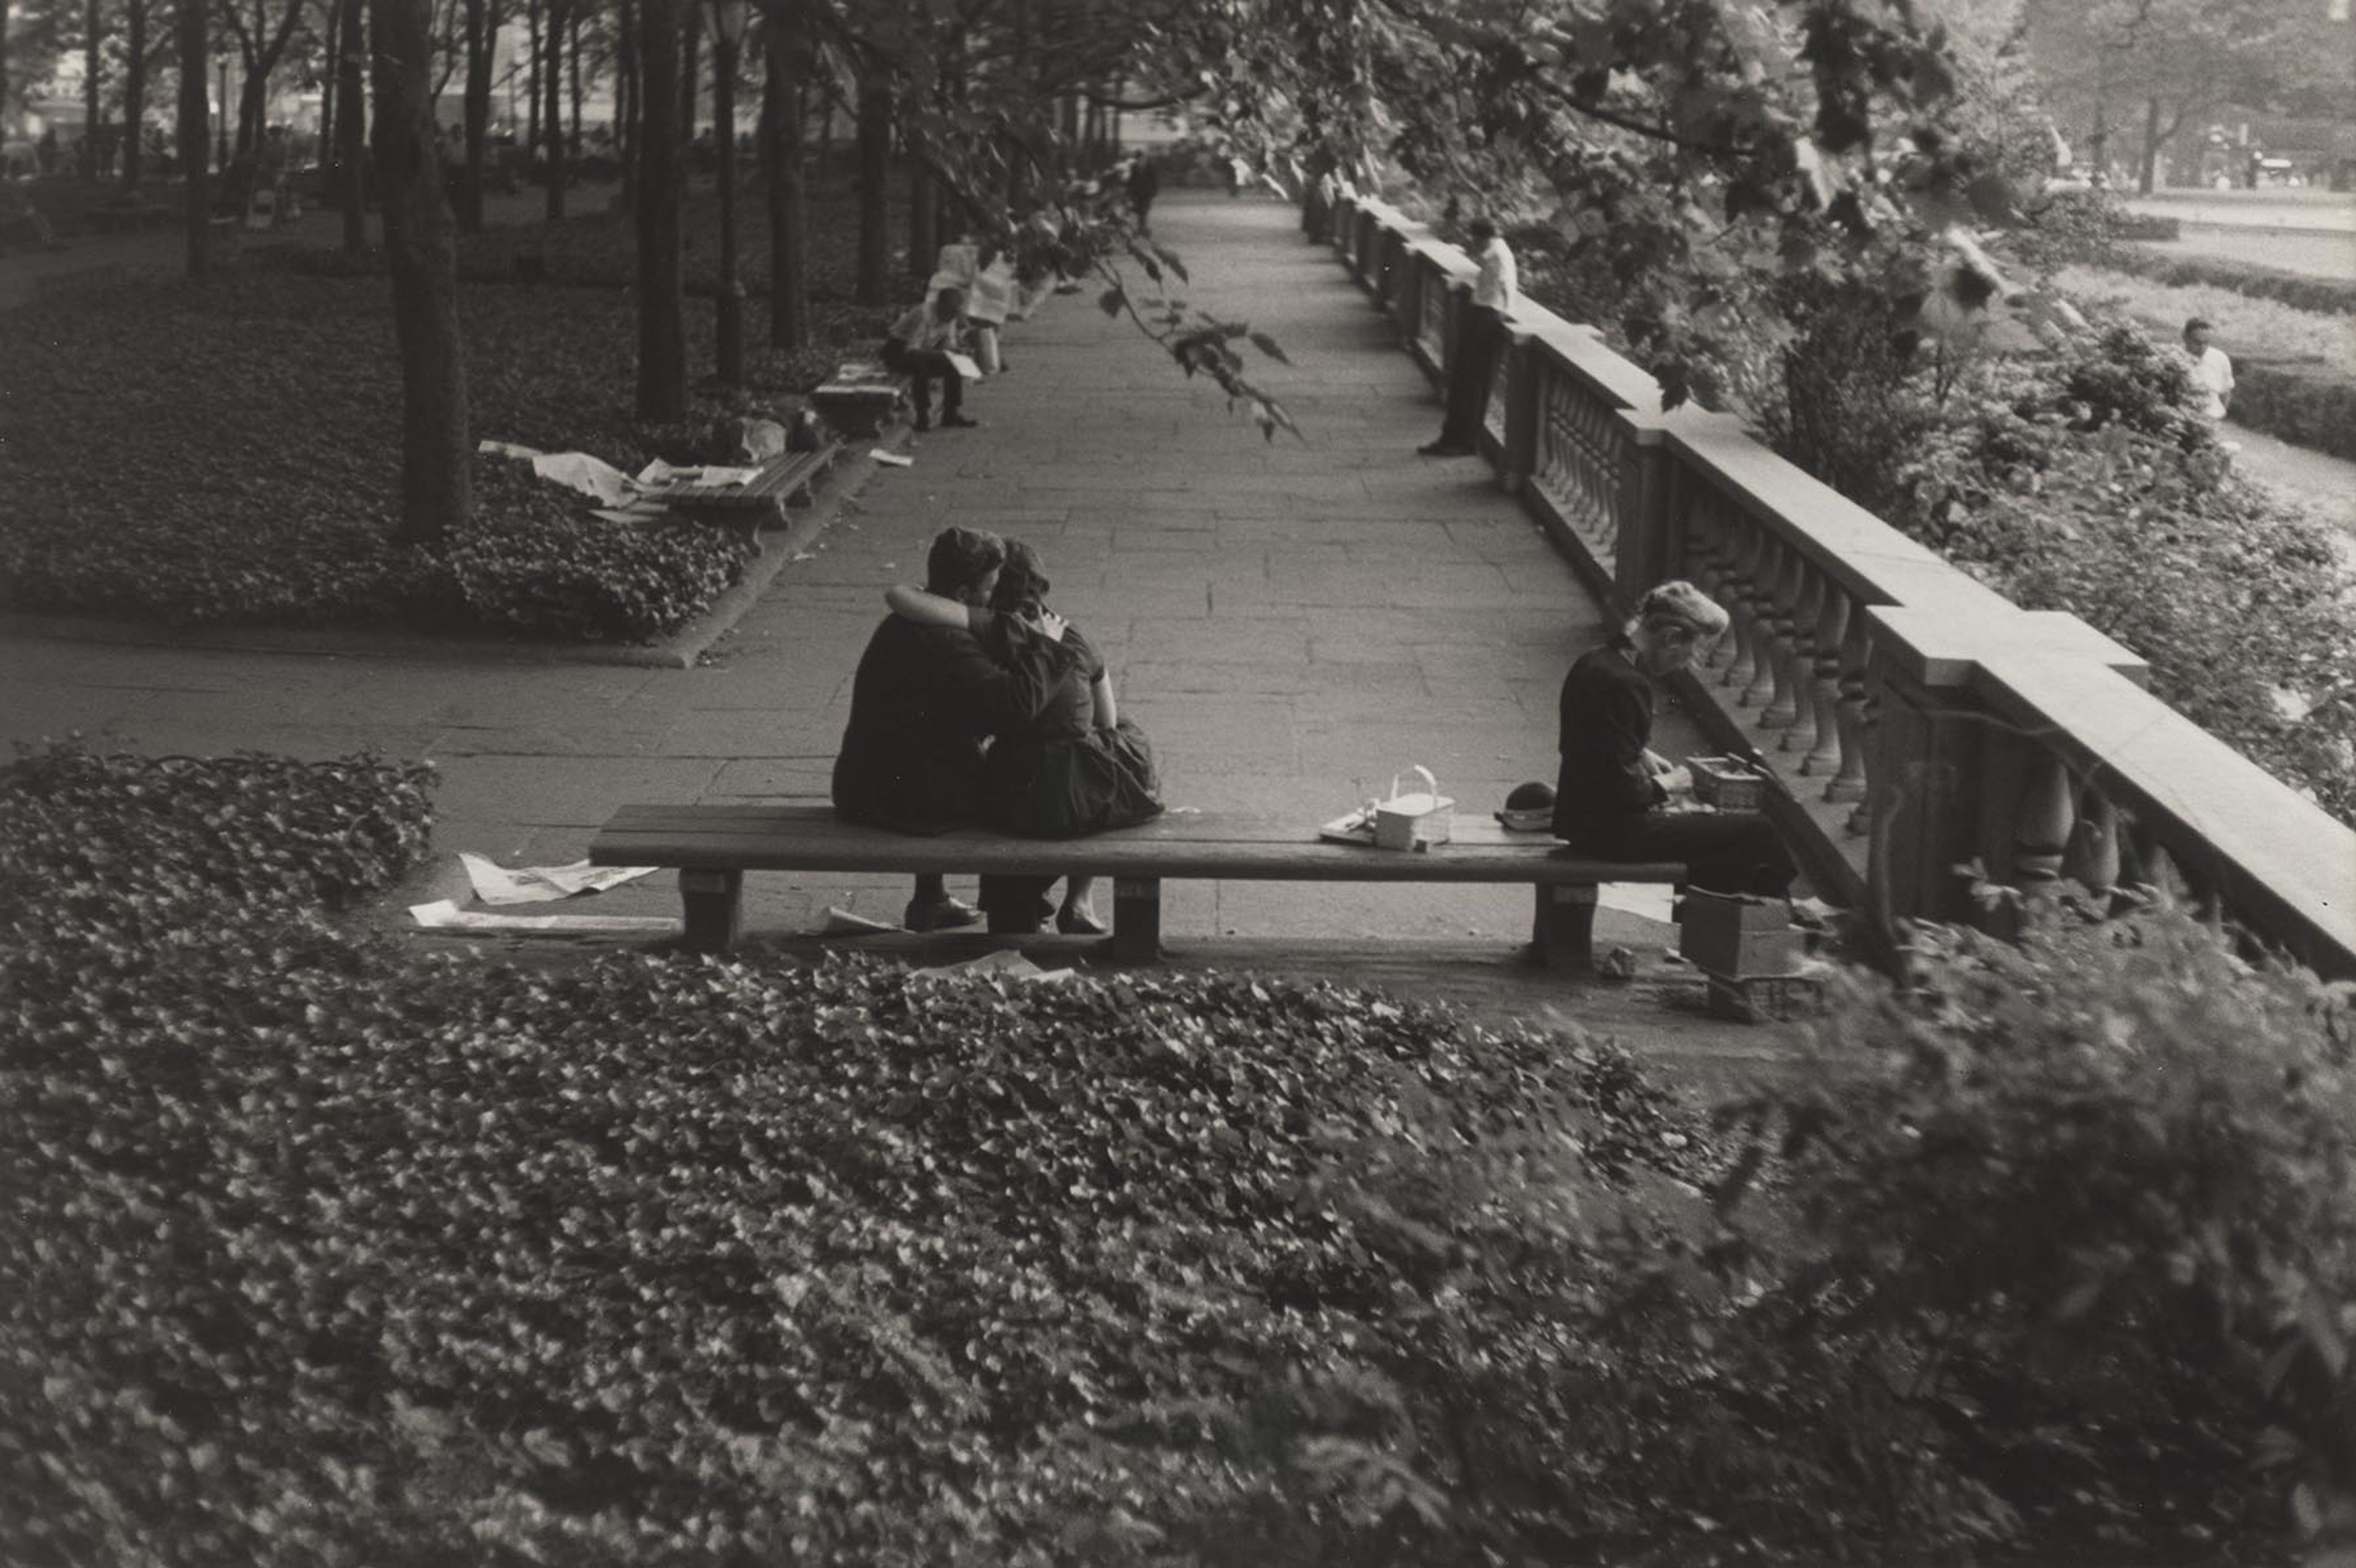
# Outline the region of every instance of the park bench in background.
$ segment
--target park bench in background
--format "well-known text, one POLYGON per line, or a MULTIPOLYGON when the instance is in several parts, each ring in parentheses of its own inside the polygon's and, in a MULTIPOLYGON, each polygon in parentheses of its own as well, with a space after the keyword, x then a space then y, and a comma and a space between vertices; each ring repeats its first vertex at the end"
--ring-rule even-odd
POLYGON ((747 539, 756 542, 760 526, 779 519, 785 507, 797 501, 809 504, 816 480, 829 469, 841 449, 841 443, 828 440, 811 451, 787 452, 763 463, 751 480, 716 484, 684 480, 657 494, 654 497, 674 511, 700 520, 740 528, 747 539))
POLYGON ((1109 876, 1115 884, 1112 955, 1119 961, 1149 962, 1161 955, 1161 883, 1167 879, 1526 884, 1535 889, 1533 946, 1538 962, 1569 974, 1592 973, 1592 923, 1601 882, 1677 883, 1686 869, 1676 863, 1618 864, 1573 858, 1548 837, 1508 833, 1488 821, 1460 816, 1451 843, 1408 853, 1320 841, 1314 827, 1285 819, 1227 812, 1173 813, 1135 828, 1072 840, 1027 840, 972 828, 921 837, 843 821, 827 805, 624 805, 595 837, 588 853, 594 865, 678 868, 688 944, 704 952, 724 951, 738 936, 743 874, 748 870, 1109 876))
POLYGON ((97 232, 136 231, 173 225, 183 219, 181 210, 134 197, 127 197, 87 209, 82 220, 97 232))
POLYGON ((839 366, 834 376, 810 393, 812 406, 833 427, 850 436, 873 437, 894 416, 909 391, 909 379, 873 363, 846 363, 839 366))

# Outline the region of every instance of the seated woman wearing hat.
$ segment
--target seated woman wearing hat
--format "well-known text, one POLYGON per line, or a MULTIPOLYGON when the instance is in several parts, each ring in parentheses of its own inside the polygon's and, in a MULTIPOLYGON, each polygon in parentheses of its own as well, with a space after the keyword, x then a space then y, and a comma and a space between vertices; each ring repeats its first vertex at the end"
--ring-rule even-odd
POLYGON ((1612 861, 1682 861, 1688 866, 1688 885, 1720 893, 1785 897, 1797 869, 1770 822, 1756 815, 1676 814, 1663 810, 1672 796, 1691 789, 1690 774, 1649 751, 1656 680, 1686 667, 1728 627, 1728 613, 1689 582, 1672 580, 1647 592, 1625 629, 1574 663, 1561 689, 1558 773, 1552 830, 1582 857, 1612 861))

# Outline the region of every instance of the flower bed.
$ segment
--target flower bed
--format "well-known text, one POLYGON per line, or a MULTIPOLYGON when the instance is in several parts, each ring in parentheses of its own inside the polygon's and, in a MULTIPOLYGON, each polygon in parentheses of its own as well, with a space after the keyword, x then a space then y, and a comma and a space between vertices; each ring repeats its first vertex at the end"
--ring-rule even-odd
POLYGON ((2330 1404, 2279 1410, 2256 1363, 2316 1390, 2293 1285, 2345 1285, 2328 1250, 2351 1208, 2345 1015, 2294 977, 2252 976, 2196 921, 2159 912, 2121 944, 2090 929, 2030 952, 1923 944, 1917 1001, 1860 982, 1806 1083, 1743 1112, 1747 1157, 1730 1168, 1710 1131, 1606 1041, 1507 1030, 1330 986, 1173 974, 1026 987, 844 960, 818 966, 620 953, 557 973, 402 955, 321 919, 413 864, 428 821, 423 773, 385 763, 140 763, 61 751, 0 772, 0 1486, 25 1562, 1054 1563, 1882 1561, 1992 1541, 2251 1541, 2284 1475, 2247 1465, 2277 1418, 2321 1454, 2330 1404), (2228 1354, 2196 1344, 2210 1302, 2241 1310, 2228 1354), (1762 1185, 1790 1195, 1762 1223, 1762 1185))
MULTIPOLYGON (((0 445, 0 575, 17 604, 201 621, 310 624, 381 624, 489 629, 548 637, 641 640, 676 630, 737 575, 745 548, 732 537, 690 524, 616 526, 591 518, 576 499, 508 461, 477 456, 475 524, 436 548, 406 549, 389 542, 397 506, 399 391, 389 299, 380 280, 235 271, 203 280, 89 280, 0 316, 0 362, 43 395, 13 404, 11 439, 0 445)), ((657 431, 637 425, 627 411, 635 328, 626 297, 499 288, 469 292, 463 301, 474 429, 478 435, 553 450, 584 449, 629 472, 658 455, 684 462, 717 457, 709 432, 728 408, 706 399, 690 426, 657 431)), ((793 367, 768 362, 744 409, 781 399, 793 367)))

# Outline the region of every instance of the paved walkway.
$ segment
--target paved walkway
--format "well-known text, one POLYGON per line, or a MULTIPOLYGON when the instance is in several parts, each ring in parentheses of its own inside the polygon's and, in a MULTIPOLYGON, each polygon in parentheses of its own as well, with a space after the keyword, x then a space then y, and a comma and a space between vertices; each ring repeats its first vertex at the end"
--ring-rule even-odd
MULTIPOLYGON (((327 757, 366 746, 434 760, 442 771, 437 867, 402 900, 460 891, 454 852, 469 848, 511 863, 568 862, 623 802, 823 799, 852 673, 889 582, 920 578, 926 541, 948 522, 1004 530, 1041 547, 1055 581, 1055 601, 1108 656, 1123 704, 1157 742, 1172 806, 1284 812, 1313 825, 1421 762, 1469 811, 1491 810, 1516 781, 1552 776, 1555 698, 1563 669, 1601 635, 1598 608, 1537 528, 1472 462, 1432 462, 1413 452, 1438 427, 1437 401, 1379 315, 1325 251, 1303 242, 1289 209, 1270 202, 1183 197, 1160 209, 1161 239, 1189 260, 1203 305, 1273 335, 1295 364, 1255 363, 1251 375, 1284 399, 1308 436, 1269 445, 1208 386, 1185 380, 1162 351, 1083 296, 1056 299, 1008 336, 1012 373, 974 390, 968 404, 987 427, 916 437, 914 468, 881 471, 803 561, 791 562, 703 667, 679 671, 155 648, 14 639, 0 645, 13 677, 0 690, 0 741, 77 730, 148 752, 267 751, 327 757)), ((1180 883, 1166 890, 1171 935, 1387 937, 1511 944, 1527 932, 1528 890, 1180 883)), ((753 931, 812 930, 830 903, 896 920, 903 879, 753 877, 746 914, 753 931)), ((591 904, 602 913, 674 912, 668 873, 591 904)), ((1667 930, 1606 912, 1612 936, 1658 950, 1667 930)))

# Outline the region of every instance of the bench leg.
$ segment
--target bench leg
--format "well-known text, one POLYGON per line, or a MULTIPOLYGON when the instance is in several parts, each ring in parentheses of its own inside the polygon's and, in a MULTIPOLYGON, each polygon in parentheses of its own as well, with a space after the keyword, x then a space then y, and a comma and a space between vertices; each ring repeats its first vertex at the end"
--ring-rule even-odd
POLYGON ((1114 884, 1114 916, 1111 946, 1112 956, 1119 962, 1152 962, 1161 958, 1161 882, 1159 879, 1117 878, 1114 884))
POLYGON ((684 938, 687 947, 698 952, 717 953, 728 951, 740 933, 742 871, 685 869, 679 873, 683 909, 684 938))
POLYGON ((1541 966, 1571 975, 1593 975, 1592 933, 1600 890, 1596 884, 1543 883, 1537 885, 1533 943, 1535 958, 1541 966))

